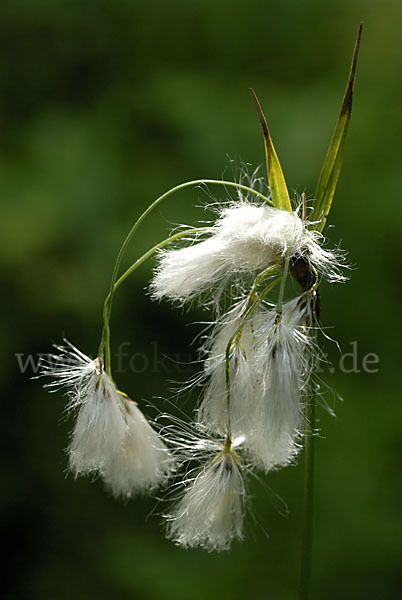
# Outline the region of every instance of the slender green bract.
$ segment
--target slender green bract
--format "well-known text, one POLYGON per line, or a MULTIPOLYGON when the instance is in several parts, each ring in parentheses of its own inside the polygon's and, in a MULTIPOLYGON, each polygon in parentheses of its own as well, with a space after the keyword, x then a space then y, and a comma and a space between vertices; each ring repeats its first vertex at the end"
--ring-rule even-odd
POLYGON ((253 89, 249 88, 255 102, 263 132, 266 156, 267 174, 271 197, 272 202, 274 207, 289 211, 293 211, 288 191, 282 169, 271 138, 268 127, 267 122, 258 99, 253 89))
MULTIPOLYGON (((325 225, 331 206, 341 167, 347 131, 351 116, 353 95, 357 61, 362 31, 362 24, 360 24, 356 40, 349 77, 340 113, 325 161, 318 181, 312 213, 309 219, 310 223, 309 227, 321 232, 325 225)), ((315 438, 314 434, 316 399, 314 392, 306 400, 305 414, 309 429, 305 444, 304 469, 304 517, 302 537, 301 569, 300 574, 299 600, 307 600, 311 599, 312 569, 313 532, 314 502, 315 456, 315 438)), ((318 276, 312 289, 316 290, 318 286, 318 276)))
POLYGON ((340 113, 324 164, 318 181, 312 213, 309 219, 311 223, 310 228, 321 231, 325 225, 335 191, 340 172, 345 143, 346 135, 351 116, 354 85, 356 72, 357 61, 361 38, 362 30, 362 23, 359 28, 356 40, 348 82, 344 96, 340 113))

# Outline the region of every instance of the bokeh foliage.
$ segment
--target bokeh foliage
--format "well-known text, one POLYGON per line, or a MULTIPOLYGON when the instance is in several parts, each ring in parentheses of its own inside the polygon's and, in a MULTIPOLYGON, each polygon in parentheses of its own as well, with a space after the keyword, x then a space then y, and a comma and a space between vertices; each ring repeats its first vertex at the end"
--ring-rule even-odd
MULTIPOLYGON (((336 420, 321 409, 322 439, 318 443, 314 586, 316 598, 396 599, 399 591, 398 570, 401 556, 400 485, 401 428, 399 307, 402 205, 400 201, 402 54, 400 39, 402 4, 397 0, 219 1, 51 0, 3 0, 0 11, 0 161, 2 305, 2 504, 5 532, 7 598, 77 600, 242 598, 288 600, 295 598, 300 540, 302 468, 288 468, 250 486, 255 520, 251 517, 245 542, 222 556, 181 551, 163 538, 159 518, 149 515, 156 503, 140 499, 123 506, 105 494, 100 483, 65 477, 66 459, 64 452, 71 423, 61 420, 63 396, 45 394, 39 383, 29 381, 30 369, 21 375, 15 355, 44 352, 64 334, 87 353, 96 352, 100 334, 100 315, 115 253, 133 218, 161 192, 188 179, 232 174, 227 156, 257 165, 265 162, 259 123, 248 89, 252 85, 261 100, 289 187, 312 195, 339 110, 358 22, 365 22, 352 117, 343 167, 330 218, 329 238, 349 251, 352 264, 351 280, 346 286, 323 286, 323 320, 346 353, 357 340, 359 364, 367 353, 379 354, 379 373, 342 373, 335 344, 325 343, 335 371, 322 376, 345 400, 335 402, 336 420), (289 518, 279 515, 277 495, 288 503, 289 518)), ((151 276, 151 264, 137 272, 116 297, 112 331, 115 347, 129 339, 126 352, 146 354, 135 358, 134 371, 117 374, 120 386, 138 400, 169 395, 169 379, 185 380, 193 368, 178 368, 171 358, 186 361, 197 358, 191 342, 201 326, 188 324, 209 318, 199 308, 185 314, 151 302, 142 290, 151 276)), ((197 205, 206 201, 199 190, 178 195, 144 225, 131 251, 133 259, 167 232, 170 223, 192 223, 207 216, 197 205)), ((190 412, 194 398, 186 401, 184 409, 190 412)))

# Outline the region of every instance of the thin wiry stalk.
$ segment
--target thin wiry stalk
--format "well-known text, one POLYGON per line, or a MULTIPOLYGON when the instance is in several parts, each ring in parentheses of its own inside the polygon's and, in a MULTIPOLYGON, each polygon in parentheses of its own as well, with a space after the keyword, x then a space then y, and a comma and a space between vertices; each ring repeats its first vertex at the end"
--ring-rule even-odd
POLYGON ((158 250, 162 248, 176 240, 185 236, 200 233, 204 233, 208 232, 213 231, 213 227, 201 227, 199 228, 193 228, 184 230, 177 233, 171 236, 160 242, 154 246, 132 264, 119 278, 114 285, 113 292, 115 292, 120 285, 124 282, 126 278, 130 275, 144 262, 149 258, 158 250))
POLYGON ((196 233, 204 233, 211 230, 213 228, 207 227, 186 229, 171 236, 160 242, 154 246, 132 264, 119 278, 114 284, 107 297, 104 303, 103 314, 103 322, 104 322, 101 341, 98 353, 100 356, 104 349, 105 355, 105 369, 108 374, 111 375, 110 345, 110 329, 109 324, 111 313, 111 308, 113 296, 118 287, 124 282, 127 277, 131 274, 144 262, 154 254, 157 250, 162 248, 168 244, 182 237, 196 233))
MULTIPOLYGON (((305 415, 307 427, 305 444, 304 467, 304 510, 302 530, 302 542, 301 553, 300 576, 299 600, 309 600, 311 595, 312 569, 313 539, 314 513, 314 494, 315 472, 315 427, 316 395, 314 386, 313 385, 311 391, 306 400, 305 407, 305 415)), ((316 294, 319 283, 318 274, 314 268, 313 274, 315 279, 310 289, 304 294, 316 294)), ((317 315, 313 313, 313 322, 318 325, 317 315)), ((317 336, 315 332, 315 341, 317 336)))
POLYGON ((212 184, 223 185, 227 187, 234 187, 252 194, 263 200, 269 204, 272 204, 271 200, 256 190, 242 184, 223 180, 201 179, 183 183, 174 187, 159 197, 152 203, 148 207, 140 216, 133 225, 126 237, 121 247, 117 256, 112 275, 110 289, 103 306, 103 327, 100 345, 98 352, 100 356, 105 352, 105 366, 107 374, 111 374, 110 345, 110 329, 109 324, 115 287, 121 262, 125 252, 132 238, 140 225, 151 212, 165 199, 174 193, 188 187, 212 184))
POLYGON ((315 404, 315 395, 311 394, 307 400, 306 405, 306 418, 309 425, 309 429, 307 433, 305 445, 304 468, 304 515, 302 535, 301 569, 300 574, 300 579, 299 600, 309 600, 311 592, 312 568, 313 532, 314 510, 314 490, 315 468, 315 438, 314 431, 316 402, 315 404))

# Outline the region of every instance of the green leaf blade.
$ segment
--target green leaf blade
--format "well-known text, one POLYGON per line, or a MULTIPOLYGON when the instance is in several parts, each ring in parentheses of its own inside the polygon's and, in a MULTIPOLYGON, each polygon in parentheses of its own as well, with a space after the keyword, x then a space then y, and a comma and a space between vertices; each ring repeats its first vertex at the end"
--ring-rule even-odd
POLYGON ((340 172, 345 144, 346 135, 351 116, 353 95, 358 54, 360 45, 362 29, 362 23, 358 31, 352 61, 350 72, 342 104, 340 113, 320 175, 315 194, 315 200, 313 209, 310 219, 311 223, 311 228, 320 231, 324 228, 331 206, 340 172))
POLYGON ((282 169, 271 138, 266 120, 260 104, 254 90, 251 88, 250 90, 257 107, 257 109, 263 132, 267 167, 268 183, 270 190, 272 202, 274 207, 291 212, 292 208, 288 191, 282 169))

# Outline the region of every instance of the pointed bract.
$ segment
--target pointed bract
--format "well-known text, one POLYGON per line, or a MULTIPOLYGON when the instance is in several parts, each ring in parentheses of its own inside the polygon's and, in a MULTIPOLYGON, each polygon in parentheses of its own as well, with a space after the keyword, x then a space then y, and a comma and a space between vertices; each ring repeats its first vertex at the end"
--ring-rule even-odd
POLYGON ((362 25, 360 25, 357 37, 348 81, 340 113, 324 164, 318 181, 312 213, 310 217, 311 228, 320 231, 324 228, 331 206, 340 172, 345 144, 346 135, 352 111, 352 104, 357 62, 358 55, 362 31, 362 25))
POLYGON ((272 202, 274 207, 291 212, 292 208, 283 172, 270 135, 266 119, 254 90, 250 88, 251 93, 256 104, 259 117, 263 132, 266 158, 268 183, 272 202))

